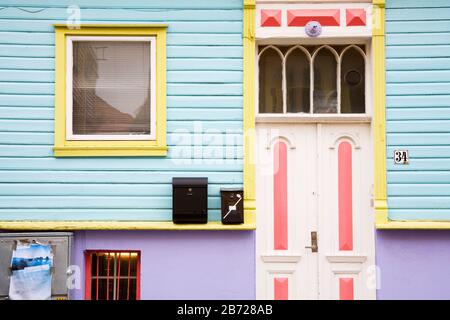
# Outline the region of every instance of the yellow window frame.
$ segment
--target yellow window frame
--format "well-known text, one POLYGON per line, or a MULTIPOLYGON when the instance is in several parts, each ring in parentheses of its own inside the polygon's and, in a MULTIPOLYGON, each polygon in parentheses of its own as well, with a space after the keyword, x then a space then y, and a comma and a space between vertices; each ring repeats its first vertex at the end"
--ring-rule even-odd
POLYGON ((168 148, 166 142, 166 42, 167 24, 132 24, 128 25, 92 24, 84 24, 80 26, 72 26, 64 24, 55 24, 55 124, 54 153, 55 157, 84 157, 107 156, 166 156, 168 148), (150 36, 156 38, 156 140, 100 141, 70 141, 66 139, 66 36, 150 36))

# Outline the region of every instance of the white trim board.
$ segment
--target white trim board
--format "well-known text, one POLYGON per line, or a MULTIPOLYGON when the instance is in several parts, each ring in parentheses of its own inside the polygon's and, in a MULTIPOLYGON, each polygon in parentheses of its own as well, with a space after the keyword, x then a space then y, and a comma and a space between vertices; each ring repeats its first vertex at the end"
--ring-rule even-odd
POLYGON ((119 141, 156 140, 156 37, 120 36, 68 36, 66 39, 66 139, 74 141, 119 141), (108 135, 77 135, 73 134, 72 120, 73 112, 73 41, 129 41, 150 42, 150 107, 150 134, 108 135))

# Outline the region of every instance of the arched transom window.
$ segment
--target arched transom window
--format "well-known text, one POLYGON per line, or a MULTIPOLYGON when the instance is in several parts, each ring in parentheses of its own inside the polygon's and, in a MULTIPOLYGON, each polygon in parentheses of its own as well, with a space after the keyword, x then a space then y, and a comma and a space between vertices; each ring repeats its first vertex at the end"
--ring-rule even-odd
POLYGON ((271 45, 259 47, 259 113, 272 113, 285 114, 289 113, 338 114, 362 114, 366 113, 365 96, 365 78, 366 60, 365 47, 357 45, 331 46, 327 45, 319 46, 278 46, 271 45))

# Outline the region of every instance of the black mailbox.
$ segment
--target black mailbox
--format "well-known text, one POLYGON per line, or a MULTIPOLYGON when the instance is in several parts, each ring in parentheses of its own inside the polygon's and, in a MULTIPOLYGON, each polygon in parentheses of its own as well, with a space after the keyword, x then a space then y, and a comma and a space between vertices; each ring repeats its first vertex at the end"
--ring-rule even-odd
POLYGON ((229 189, 221 188, 221 206, 222 224, 240 224, 244 222, 244 212, 243 207, 244 197, 242 189, 229 189))
POLYGON ((207 223, 208 218, 207 211, 207 206, 208 196, 207 192, 208 178, 173 178, 172 182, 173 192, 173 223, 207 223))

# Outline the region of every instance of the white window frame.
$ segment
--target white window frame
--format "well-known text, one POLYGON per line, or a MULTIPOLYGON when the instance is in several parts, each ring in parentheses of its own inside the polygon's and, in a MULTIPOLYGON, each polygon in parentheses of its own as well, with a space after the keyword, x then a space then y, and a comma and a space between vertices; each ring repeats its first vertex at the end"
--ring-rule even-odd
POLYGON ((156 37, 122 36, 68 36, 66 39, 66 140, 79 141, 133 141, 142 140, 151 141, 156 140, 156 37), (126 134, 118 135, 87 135, 73 134, 73 48, 73 41, 115 41, 119 42, 130 41, 149 42, 150 46, 150 130, 150 134, 126 134))
POLYGON ((360 41, 350 38, 342 38, 334 40, 327 39, 321 43, 319 38, 312 41, 309 39, 267 39, 257 42, 255 53, 256 57, 255 78, 255 86, 256 90, 255 101, 255 113, 257 122, 357 122, 371 122, 372 114, 372 102, 371 87, 372 83, 371 46, 370 42, 364 40, 360 41), (356 47, 363 51, 358 45, 365 46, 364 54, 365 64, 365 113, 340 113, 341 99, 341 81, 340 77, 341 69, 342 55, 351 47, 356 47), (304 52, 305 46, 310 46, 317 45, 318 47, 312 54, 308 52, 307 57, 310 64, 310 109, 309 113, 287 113, 287 104, 286 81, 285 77, 286 69, 286 62, 287 54, 291 52, 296 48, 303 47, 299 49, 304 52), (347 46, 343 50, 337 57, 337 90, 338 92, 337 113, 313 113, 314 67, 314 59, 319 50, 326 48, 331 48, 331 52, 336 58, 336 53, 332 46, 347 46), (259 113, 259 60, 260 56, 268 47, 275 47, 275 49, 280 56, 280 60, 282 64, 282 85, 283 113, 259 113), (284 55, 279 51, 278 46, 291 46, 284 55), (259 51, 259 46, 266 46, 263 50, 259 51))

